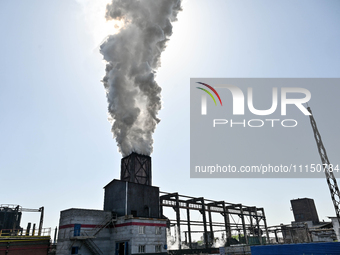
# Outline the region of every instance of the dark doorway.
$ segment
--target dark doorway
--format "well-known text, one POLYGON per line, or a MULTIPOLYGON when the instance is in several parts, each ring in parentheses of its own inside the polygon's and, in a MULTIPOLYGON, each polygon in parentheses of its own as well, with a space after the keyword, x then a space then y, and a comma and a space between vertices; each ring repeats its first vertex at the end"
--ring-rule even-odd
POLYGON ((78 254, 78 251, 79 247, 72 247, 71 252, 71 254, 78 254))
POLYGON ((118 255, 125 255, 125 242, 124 244, 123 242, 119 244, 119 251, 118 255))
POLYGON ((128 255, 128 242, 117 242, 116 245, 116 255, 128 255))

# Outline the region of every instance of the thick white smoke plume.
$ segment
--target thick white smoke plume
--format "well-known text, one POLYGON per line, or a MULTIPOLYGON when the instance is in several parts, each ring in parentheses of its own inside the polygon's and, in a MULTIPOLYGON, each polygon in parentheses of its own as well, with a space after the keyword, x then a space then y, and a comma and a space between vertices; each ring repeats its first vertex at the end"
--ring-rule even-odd
POLYGON ((155 80, 155 71, 161 65, 160 57, 162 52, 166 48, 166 44, 172 34, 172 22, 176 21, 177 14, 181 9, 181 0, 112 0, 111 4, 106 5, 106 20, 115 19, 123 25, 117 34, 112 35, 100 46, 100 51, 107 62, 105 75, 103 81, 106 91, 108 103, 109 119, 112 124, 112 131, 122 155, 126 156, 133 152, 145 155, 151 155, 153 148, 153 140, 152 136, 159 121, 157 117, 158 112, 161 108, 160 87, 155 80))

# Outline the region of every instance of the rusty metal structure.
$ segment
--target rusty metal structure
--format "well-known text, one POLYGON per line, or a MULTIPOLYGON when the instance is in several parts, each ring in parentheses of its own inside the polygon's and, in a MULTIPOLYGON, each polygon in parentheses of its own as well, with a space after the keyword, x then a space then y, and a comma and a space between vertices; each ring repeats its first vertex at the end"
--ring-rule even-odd
POLYGON ((186 239, 184 243, 191 249, 194 249, 192 238, 192 233, 203 233, 204 249, 210 249, 214 242, 214 233, 223 231, 225 236, 226 246, 237 243, 248 244, 254 244, 254 239, 259 244, 264 244, 269 241, 269 237, 264 209, 251 206, 247 206, 240 204, 235 204, 222 201, 217 201, 206 199, 202 197, 192 197, 181 195, 177 193, 171 193, 159 192, 164 194, 160 196, 160 204, 161 216, 165 207, 171 207, 175 211, 176 219, 169 219, 169 227, 175 227, 179 244, 178 249, 182 249, 181 233, 184 232, 186 239), (202 221, 198 221, 192 220, 190 216, 192 211, 199 211, 202 217, 202 221), (217 222, 213 220, 213 214, 217 214, 222 215, 223 221, 217 222), (186 219, 181 219, 181 210, 185 211, 186 215, 186 219), (238 242, 233 236, 231 232, 238 233, 239 238, 238 242), (192 229, 194 226, 203 229, 198 231, 192 229), (186 231, 180 231, 185 226, 186 231))

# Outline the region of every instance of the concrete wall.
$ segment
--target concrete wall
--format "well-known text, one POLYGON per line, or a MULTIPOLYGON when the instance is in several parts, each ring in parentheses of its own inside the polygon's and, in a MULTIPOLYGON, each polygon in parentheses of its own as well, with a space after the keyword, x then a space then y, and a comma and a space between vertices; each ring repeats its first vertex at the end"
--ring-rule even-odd
MULTIPOLYGON (((115 255, 116 243, 124 242, 128 242, 128 255, 138 253, 139 245, 145 245, 145 253, 155 253, 155 245, 161 245, 162 249, 161 252, 165 252, 164 247, 166 243, 166 219, 141 218, 133 217, 130 215, 119 217, 112 227, 110 226, 104 229, 97 235, 95 239, 91 239, 102 251, 106 255, 115 255), (139 234, 139 228, 143 226, 145 230, 144 234, 139 234), (156 234, 156 228, 161 228, 161 234, 156 234)), ((75 246, 79 247, 79 254, 86 255, 90 255, 91 253, 81 240, 72 241, 74 234, 74 224, 81 224, 80 236, 84 235, 84 231, 90 235, 94 235, 95 226, 102 224, 111 217, 111 212, 98 210, 74 209, 70 209, 61 212, 57 247, 57 255, 62 255, 71 254, 71 247, 75 246)))
MULTIPOLYGON (((60 216, 59 227, 58 239, 57 246, 57 254, 64 255, 71 254, 71 247, 80 247, 79 254, 86 255, 91 255, 91 254, 81 241, 74 241, 69 238, 74 238, 74 224, 81 224, 80 234, 85 234, 84 231, 89 235, 93 235, 93 231, 96 225, 101 225, 107 219, 111 218, 111 212, 108 212, 100 210, 74 209, 67 209, 69 210, 62 211, 60 216)), ((105 254, 110 254, 111 247, 110 242, 110 229, 104 229, 96 236, 95 242, 101 249, 105 254)))
POLYGON ((117 221, 117 226, 114 231, 116 235, 112 235, 112 240, 116 242, 124 241, 125 240, 129 240, 130 242, 129 254, 134 254, 138 253, 138 249, 140 245, 145 245, 145 253, 155 253, 155 246, 160 244, 162 248, 160 252, 165 252, 164 245, 166 245, 166 220, 146 218, 131 218, 129 219, 121 219, 118 223, 117 221), (142 234, 139 233, 139 227, 144 227, 145 232, 142 234), (156 228, 160 228, 161 229, 160 234, 156 234, 156 228), (122 227, 121 224, 128 224, 128 226, 122 227))

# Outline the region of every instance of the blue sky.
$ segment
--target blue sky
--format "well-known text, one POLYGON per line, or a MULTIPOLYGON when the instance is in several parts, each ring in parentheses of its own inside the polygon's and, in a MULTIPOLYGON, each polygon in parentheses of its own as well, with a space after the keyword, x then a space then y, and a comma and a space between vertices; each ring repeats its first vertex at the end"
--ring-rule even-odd
MULTIPOLYGON (((114 178, 119 178, 120 158, 107 118, 107 104, 103 86, 100 81, 104 75, 105 65, 99 52, 99 45, 113 26, 104 22, 105 0, 99 1, 16 1, 0 1, 0 26, 2 33, 0 45, 0 166, 2 177, 0 204, 19 204, 27 208, 37 208, 43 205, 46 211, 45 226, 54 228, 58 223, 60 211, 69 208, 88 208, 101 209, 103 204, 103 187, 114 178)), ((289 199, 301 197, 314 197, 320 219, 335 214, 325 179, 189 179, 189 85, 191 77, 284 77, 339 77, 340 65, 340 15, 340 1, 290 0, 280 1, 258 0, 254 1, 186 0, 174 26, 174 33, 162 58, 162 64, 157 73, 157 82, 162 88, 163 108, 158 116, 162 119, 156 130, 153 157, 153 184, 164 191, 204 197, 211 199, 264 207, 269 225, 288 223, 293 220, 289 199)), ((326 107, 332 107, 332 102, 325 102, 324 111, 319 110, 320 122, 319 127, 331 161, 340 163, 339 156, 330 148, 336 148, 339 137, 337 126, 331 125, 338 116, 328 116, 326 107)), ((39 216, 25 213, 22 227, 30 220, 38 222, 39 216)), ((320 161, 310 128, 308 132, 313 145, 316 164, 320 161)))

